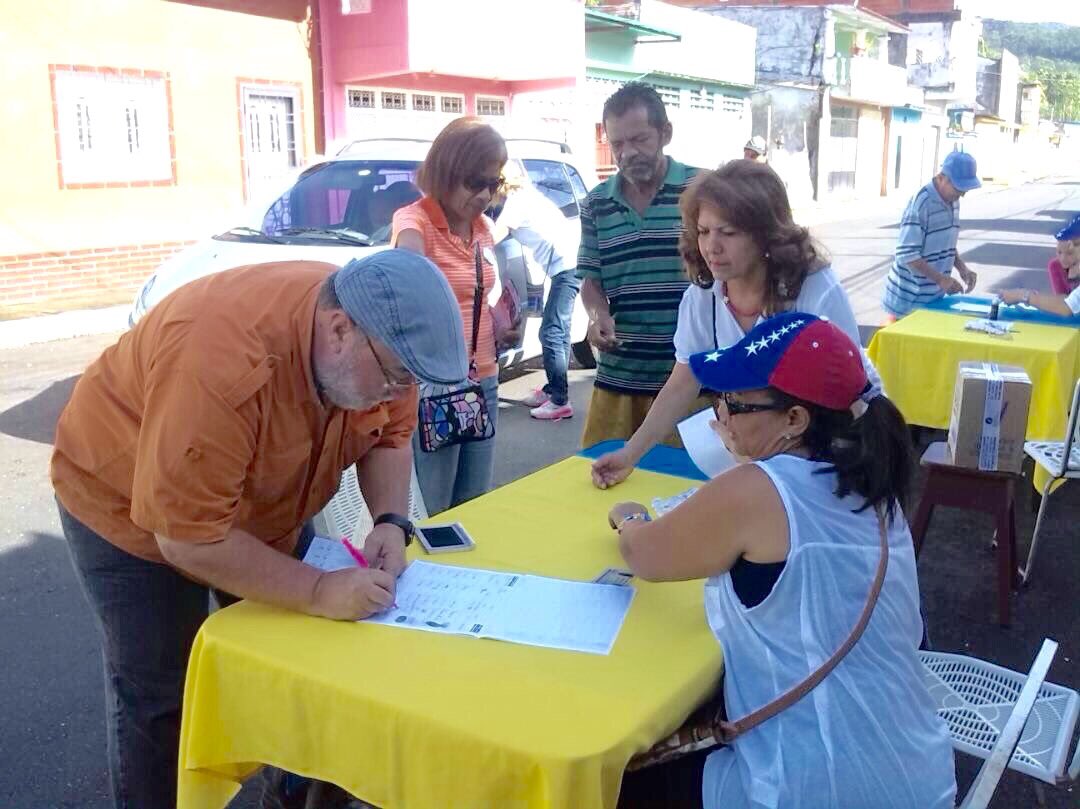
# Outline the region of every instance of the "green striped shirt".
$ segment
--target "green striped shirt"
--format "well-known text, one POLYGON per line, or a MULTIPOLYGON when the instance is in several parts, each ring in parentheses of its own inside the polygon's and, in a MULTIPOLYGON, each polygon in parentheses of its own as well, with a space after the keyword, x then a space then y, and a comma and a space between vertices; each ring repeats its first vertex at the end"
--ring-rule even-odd
POLYGON ((669 158, 665 181, 642 216, 623 197, 618 174, 593 188, 581 206, 581 237, 577 268, 579 278, 599 281, 608 299, 619 345, 612 352, 600 352, 595 385, 618 393, 655 395, 663 386, 675 365, 673 340, 681 298, 689 283, 677 248, 682 226, 678 205, 680 195, 699 170, 669 158))

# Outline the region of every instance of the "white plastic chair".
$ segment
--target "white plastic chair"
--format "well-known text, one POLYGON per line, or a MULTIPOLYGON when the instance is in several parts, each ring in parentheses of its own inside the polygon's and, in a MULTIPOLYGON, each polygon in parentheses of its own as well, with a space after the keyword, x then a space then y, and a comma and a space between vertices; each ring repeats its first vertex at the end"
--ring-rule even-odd
POLYGON ((1044 682, 1058 645, 1055 641, 1045 639, 1030 671, 1025 675, 968 656, 931 652, 920 652, 928 688, 937 705, 938 714, 947 721, 955 750, 986 759, 959 809, 982 809, 987 806, 1005 769, 1014 769, 1047 783, 1056 784, 1075 779, 1080 763, 1079 748, 1066 774, 1065 764, 1080 708, 1080 696, 1073 690, 1044 682))
MULTIPOLYGON (((333 538, 347 536, 360 542, 372 528, 374 519, 360 491, 354 465, 350 465, 342 474, 338 490, 330 501, 315 519, 315 530, 318 535, 333 538)), ((428 515, 419 486, 414 466, 411 473, 408 511, 410 519, 415 522, 426 519, 428 515)))
POLYGON ((1048 473, 1049 479, 1043 488, 1041 501, 1030 545, 1026 566, 1021 572, 1023 582, 1027 583, 1031 572, 1041 526, 1052 489, 1057 482, 1066 479, 1080 478, 1080 443, 1077 439, 1078 415, 1080 408, 1080 380, 1074 390, 1067 429, 1063 441, 1026 441, 1024 447, 1025 453, 1048 473))

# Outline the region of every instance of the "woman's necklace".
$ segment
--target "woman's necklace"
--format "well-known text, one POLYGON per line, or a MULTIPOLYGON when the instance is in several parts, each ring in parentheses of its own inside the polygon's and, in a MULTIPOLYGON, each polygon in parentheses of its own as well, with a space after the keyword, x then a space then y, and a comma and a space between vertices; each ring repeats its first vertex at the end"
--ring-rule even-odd
POLYGON ((731 312, 738 317, 747 318, 758 318, 762 313, 762 307, 749 311, 745 311, 738 308, 730 299, 728 292, 727 283, 723 281, 722 286, 722 296, 725 303, 731 312))

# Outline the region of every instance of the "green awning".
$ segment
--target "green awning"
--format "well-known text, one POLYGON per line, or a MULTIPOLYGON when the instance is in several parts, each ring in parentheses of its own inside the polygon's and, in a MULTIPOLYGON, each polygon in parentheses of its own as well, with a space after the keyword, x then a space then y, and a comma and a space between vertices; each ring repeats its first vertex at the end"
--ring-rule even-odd
POLYGON ((589 9, 584 10, 586 33, 621 30, 630 32, 636 35, 635 42, 681 41, 681 34, 675 31, 645 24, 640 21, 589 9))
POLYGON ((752 90, 754 86, 730 81, 662 70, 653 70, 643 73, 632 66, 617 63, 591 59, 586 59, 586 75, 591 71, 597 71, 631 77, 640 80, 650 77, 669 78, 717 87, 746 91, 752 90))

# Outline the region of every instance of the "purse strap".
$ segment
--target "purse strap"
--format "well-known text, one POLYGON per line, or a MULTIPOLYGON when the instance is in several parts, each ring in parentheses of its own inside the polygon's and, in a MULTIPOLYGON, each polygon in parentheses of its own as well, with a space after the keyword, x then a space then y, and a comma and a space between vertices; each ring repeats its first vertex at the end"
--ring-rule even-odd
POLYGON ((481 252, 479 241, 474 243, 474 253, 476 273, 476 283, 475 287, 472 326, 472 341, 470 359, 470 372, 475 371, 475 356, 477 349, 480 326, 481 309, 483 301, 483 270, 481 252))
POLYGON ((886 574, 888 563, 888 543, 884 518, 879 507, 877 514, 880 544, 880 557, 865 605, 859 618, 847 639, 819 668, 785 694, 739 720, 732 722, 718 719, 715 737, 728 744, 738 736, 764 722, 799 701, 817 686, 831 672, 856 644, 867 626, 878 599, 886 574))

